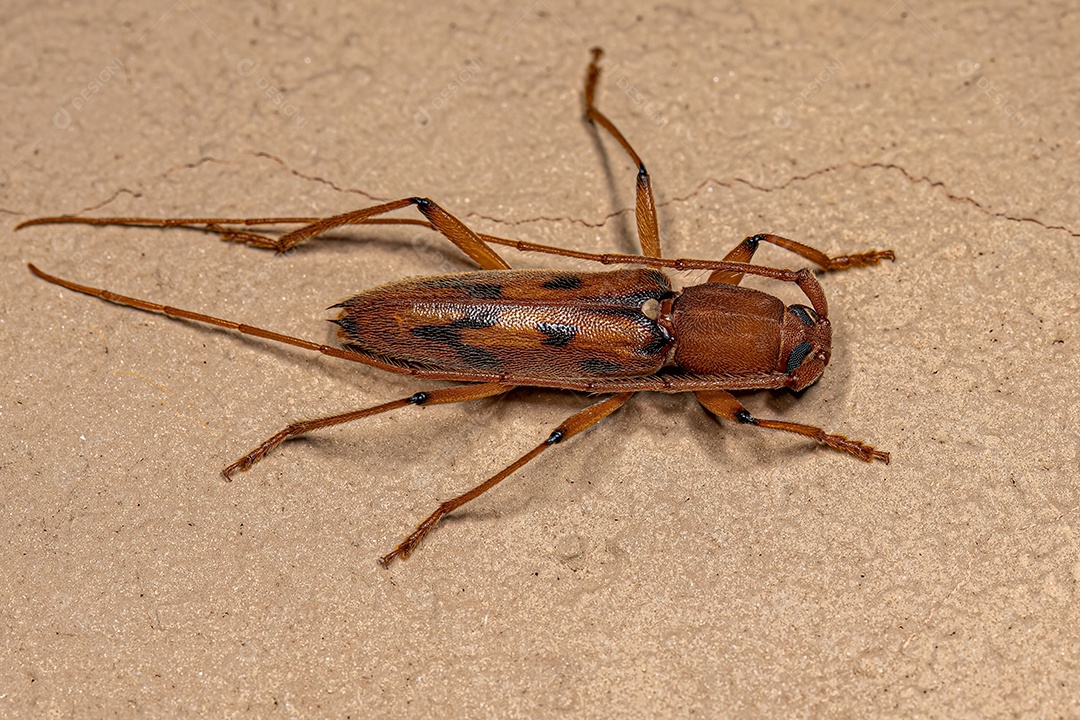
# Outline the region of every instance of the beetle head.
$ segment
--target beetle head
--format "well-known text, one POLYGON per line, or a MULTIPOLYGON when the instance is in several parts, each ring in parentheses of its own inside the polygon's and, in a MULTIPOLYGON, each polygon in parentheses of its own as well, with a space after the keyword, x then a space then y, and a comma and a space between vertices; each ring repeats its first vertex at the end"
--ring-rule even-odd
POLYGON ((830 358, 831 352, 831 325, 827 317, 819 316, 814 309, 801 305, 792 305, 785 309, 780 351, 777 370, 789 375, 786 386, 796 391, 800 391, 812 384, 821 376, 830 358))

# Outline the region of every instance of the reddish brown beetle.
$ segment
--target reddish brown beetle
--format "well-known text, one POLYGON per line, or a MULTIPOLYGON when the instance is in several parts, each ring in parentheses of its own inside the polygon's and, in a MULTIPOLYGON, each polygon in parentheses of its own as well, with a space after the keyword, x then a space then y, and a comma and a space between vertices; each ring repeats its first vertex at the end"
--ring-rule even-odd
POLYGON ((216 233, 227 239, 282 252, 331 229, 354 224, 422 224, 441 233, 481 267, 482 271, 402 280, 368 290, 335 305, 343 349, 73 283, 30 267, 34 274, 57 285, 126 306, 218 326, 401 374, 470 384, 424 391, 378 406, 290 425, 223 470, 226 477, 251 467, 289 437, 407 406, 463 402, 502 394, 518 386, 570 389, 610 396, 566 419, 548 438, 499 473, 461 495, 444 502, 380 562, 407 557, 442 517, 487 491, 548 448, 588 428, 621 407, 636 391, 692 392, 706 409, 721 419, 796 433, 868 461, 889 461, 889 455, 866 444, 810 426, 753 417, 729 391, 784 388, 801 390, 819 379, 831 355, 831 332, 826 299, 814 274, 806 268, 796 271, 752 265, 750 261, 761 241, 778 245, 830 271, 872 265, 895 257, 891 249, 832 257, 801 243, 765 233, 748 237, 721 260, 662 259, 655 207, 649 175, 635 150, 594 103, 601 51, 594 48, 585 83, 585 118, 609 132, 637 165, 636 220, 642 255, 586 253, 476 233, 432 201, 415 196, 328 218, 191 219, 49 217, 26 221, 17 227, 53 223, 194 228, 216 233), (645 267, 598 272, 512 270, 491 246, 498 245, 609 264, 631 264, 645 267), (786 306, 774 296, 738 286, 745 273, 797 284, 811 304, 786 306), (707 283, 676 291, 660 268, 712 270, 707 283), (234 227, 302 223, 301 228, 274 238, 234 227), (414 204, 427 220, 377 217, 414 204))

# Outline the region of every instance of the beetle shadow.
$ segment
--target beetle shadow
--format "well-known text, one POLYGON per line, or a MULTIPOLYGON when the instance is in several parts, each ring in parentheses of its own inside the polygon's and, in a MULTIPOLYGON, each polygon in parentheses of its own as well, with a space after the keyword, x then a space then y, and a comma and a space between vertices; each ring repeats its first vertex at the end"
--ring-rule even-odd
POLYGON ((614 173, 610 155, 601 137, 600 128, 595 124, 584 121, 587 127, 600 161, 608 187, 613 215, 614 232, 623 246, 625 251, 634 254, 641 253, 641 246, 636 234, 636 226, 632 233, 627 212, 616 211, 622 206, 620 197, 619 182, 614 173))
MULTIPOLYGON (((363 463, 371 449, 357 448, 358 443, 380 448, 392 459, 392 465, 403 470, 419 471, 431 480, 421 484, 429 490, 432 506, 469 489, 497 471, 501 455, 494 463, 491 473, 483 477, 469 478, 461 487, 451 479, 439 479, 454 474, 450 469, 456 466, 468 467, 475 445, 475 436, 497 426, 497 406, 500 395, 460 404, 456 403, 441 407, 407 406, 376 415, 371 418, 398 419, 373 425, 363 418, 336 426, 328 431, 316 430, 290 438, 283 442, 279 449, 300 448, 310 453, 302 463, 317 463, 347 456, 350 463, 357 462, 363 463), (399 440, 404 436, 444 439, 456 448, 453 455, 440 454, 435 442, 423 442, 412 450, 399 440), (470 412, 461 405, 471 406, 473 420, 463 425, 462 415, 470 412), (464 427, 473 431, 458 432, 464 427)), ((390 390, 383 398, 350 404, 339 401, 337 407, 327 410, 326 414, 345 412, 373 406, 397 398, 407 397, 418 389, 413 387, 407 390, 390 390)), ((511 451, 505 458, 508 465, 515 457, 511 451)), ((282 426, 291 420, 287 418, 278 418, 282 426)), ((321 413, 305 415, 309 420, 321 413)), ((468 514, 465 508, 454 513, 468 514)), ((268 435, 277 429, 268 427, 268 435)), ((267 462, 269 455, 260 462, 267 462)))
POLYGON ((808 395, 813 398, 812 385, 800 391, 796 391, 789 389, 775 389, 755 392, 749 395, 760 398, 759 402, 764 404, 767 409, 759 412, 764 418, 766 411, 770 418, 781 419, 786 419, 792 409, 804 401, 804 397, 808 395))
MULTIPOLYGON (((570 416, 597 402, 597 398, 583 398, 574 393, 544 388, 518 387, 506 394, 467 404, 470 409, 458 408, 459 412, 468 414, 470 426, 474 429, 461 438, 460 452, 452 461, 454 465, 473 469, 432 486, 433 510, 436 493, 444 501, 485 481, 546 440, 554 428, 570 416)), ((564 444, 557 444, 506 478, 495 488, 457 510, 442 521, 489 521, 494 519, 519 517, 540 508, 560 507, 580 503, 582 495, 587 492, 596 469, 592 463, 592 456, 599 453, 598 434, 611 431, 611 417, 564 444)), ((451 428, 460 427, 462 415, 454 415, 449 421, 451 428)))
MULTIPOLYGON (((433 270, 421 270, 426 274, 441 274, 474 271, 478 269, 472 261, 448 239, 435 230, 422 230, 419 234, 407 235, 398 230, 396 238, 389 235, 385 226, 357 224, 349 227, 348 231, 340 230, 317 235, 281 254, 286 256, 298 253, 330 253, 336 256, 347 254, 362 257, 358 250, 368 249, 399 253, 404 245, 433 266, 433 270)), ((211 236, 230 244, 247 244, 242 242, 223 238, 220 233, 200 226, 180 226, 173 228, 134 225, 134 227, 162 230, 169 229, 184 229, 211 236)), ((279 238, 296 228, 260 227, 258 233, 271 238, 279 238)), ((277 254, 263 248, 249 248, 254 251, 277 254)), ((405 225, 415 231, 421 227, 416 225, 405 225)))
POLYGON ((413 236, 389 237, 380 233, 376 235, 332 234, 320 235, 295 249, 309 252, 329 250, 336 255, 360 256, 361 251, 367 249, 383 251, 390 253, 400 253, 403 245, 424 262, 425 267, 418 269, 418 273, 429 274, 445 274, 462 272, 477 271, 477 266, 459 249, 453 243, 437 232, 432 231, 422 236, 413 236))
MULTIPOLYGON (((719 419, 695 401, 686 410, 690 418, 687 423, 688 431, 692 432, 702 453, 713 458, 718 469, 751 472, 769 469, 795 457, 809 456, 821 449, 812 441, 789 433, 719 419)), ((790 409, 798 403, 798 395, 786 390, 758 391, 732 392, 755 417, 786 420, 790 409)))

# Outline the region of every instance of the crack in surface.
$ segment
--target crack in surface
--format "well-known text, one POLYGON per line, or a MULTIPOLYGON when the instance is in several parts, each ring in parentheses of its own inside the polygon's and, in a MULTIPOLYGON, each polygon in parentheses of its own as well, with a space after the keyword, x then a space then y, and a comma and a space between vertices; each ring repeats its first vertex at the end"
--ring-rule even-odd
POLYGON ((1050 225, 1036 218, 1025 216, 1013 215, 1003 211, 993 211, 971 197, 955 194, 948 189, 943 181, 935 180, 926 175, 916 176, 899 164, 878 162, 862 163, 849 161, 813 171, 807 174, 790 178, 786 182, 772 188, 762 187, 738 178, 735 180, 764 193, 784 189, 795 182, 805 180, 849 167, 859 170, 878 169, 898 171, 913 184, 926 183, 932 188, 939 188, 948 200, 955 202, 970 205, 986 215, 1015 222, 1032 223, 1049 230, 1059 230, 1067 233, 1073 237, 1080 237, 1080 233, 1062 225, 1050 225))
POLYGON ((122 187, 113 192, 113 194, 104 200, 96 204, 84 208, 75 214, 80 214, 100 209, 102 207, 111 203, 121 195, 126 194, 138 199, 144 195, 140 192, 131 190, 125 187, 122 187))
POLYGON ((272 154, 262 151, 257 151, 250 154, 257 158, 266 158, 278 164, 288 172, 293 175, 302 179, 326 185, 339 193, 347 193, 356 194, 366 198, 374 202, 381 202, 386 200, 377 197, 359 188, 345 188, 328 179, 318 176, 305 174, 291 167, 282 159, 272 154))
MULTIPOLYGON (((671 206, 692 200, 713 185, 731 189, 736 185, 742 185, 759 192, 768 193, 781 191, 794 184, 849 168, 859 171, 875 169, 898 172, 912 184, 926 183, 931 189, 939 189, 947 199, 953 202, 969 205, 985 215, 1019 223, 1030 223, 1047 230, 1063 231, 1072 237, 1080 237, 1080 233, 1064 225, 1051 225, 1037 218, 992 210, 973 198, 953 193, 945 184, 926 175, 918 176, 897 163, 846 161, 791 177, 778 185, 766 186, 738 177, 727 180, 711 177, 702 181, 688 193, 657 203, 658 208, 671 206)), ((460 217, 482 220, 506 227, 512 227, 540 223, 567 223, 593 229, 602 228, 610 221, 620 216, 635 212, 634 206, 613 211, 596 221, 573 217, 540 215, 522 219, 512 220, 471 212, 460 217)), ((346 188, 327 178, 302 172, 290 166, 284 159, 265 151, 253 151, 246 154, 253 157, 269 160, 294 176, 306 181, 322 184, 341 194, 355 194, 373 202, 384 202, 390 199, 377 196, 358 188, 346 188)), ((195 161, 171 167, 158 177, 165 178, 176 172, 196 169, 207 163, 227 165, 242 165, 241 161, 205 156, 195 161)), ((83 208, 77 214, 99 210, 125 193, 135 198, 143 197, 141 192, 121 187, 99 203, 83 208)), ((16 215, 20 214, 0 208, 0 212, 16 215)))
MULTIPOLYGON (((658 208, 689 201, 699 195, 711 185, 731 188, 738 183, 759 192, 768 193, 781 191, 796 183, 848 168, 858 171, 876 169, 899 172, 912 184, 927 183, 930 188, 939 188, 949 201, 970 205, 985 215, 1015 222, 1034 224, 1044 229, 1062 231, 1073 237, 1080 237, 1080 233, 1064 225, 1052 225, 1033 217, 1015 215, 1002 211, 991 210, 973 198, 953 193, 948 189, 943 181, 935 180, 926 175, 916 176, 899 164, 878 162, 862 163, 848 161, 821 168, 802 175, 792 176, 781 184, 773 186, 762 186, 745 179, 736 177, 729 181, 716 178, 708 178, 700 183, 686 195, 673 197, 657 204, 658 208)), ((580 225, 590 228, 600 228, 612 219, 624 214, 633 213, 635 208, 629 207, 610 213, 597 223, 578 218, 541 216, 511 221, 471 212, 468 216, 511 227, 538 222, 563 222, 580 225)))

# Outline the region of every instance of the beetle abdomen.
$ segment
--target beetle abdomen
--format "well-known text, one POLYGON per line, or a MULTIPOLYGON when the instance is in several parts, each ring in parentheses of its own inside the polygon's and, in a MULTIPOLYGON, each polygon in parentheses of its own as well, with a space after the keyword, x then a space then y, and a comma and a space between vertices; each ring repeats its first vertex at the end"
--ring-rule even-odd
POLYGON ((540 378, 633 377, 650 375, 660 368, 673 342, 669 333, 641 309, 648 300, 660 301, 673 295, 668 278, 656 270, 628 269, 601 273, 536 270, 484 271, 442 276, 412 278, 376 287, 334 306, 344 308, 336 322, 340 327, 338 334, 344 345, 385 359, 449 371, 482 371, 540 378))

